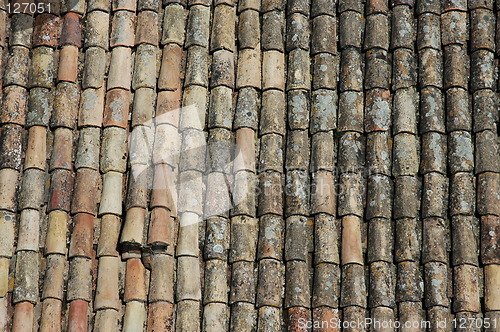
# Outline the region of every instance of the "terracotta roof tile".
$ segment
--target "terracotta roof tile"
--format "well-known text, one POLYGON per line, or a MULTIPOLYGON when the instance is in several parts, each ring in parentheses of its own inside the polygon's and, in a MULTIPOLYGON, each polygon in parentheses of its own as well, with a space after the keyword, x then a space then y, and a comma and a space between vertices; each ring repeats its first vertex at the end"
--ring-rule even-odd
POLYGON ((144 207, 148 206, 147 205, 149 191, 148 188, 150 184, 152 170, 150 167, 143 165, 131 165, 132 172, 137 175, 129 177, 128 192, 126 200, 126 204, 127 208, 135 206, 144 207))
POLYGON ((484 298, 485 300, 485 305, 488 310, 497 310, 500 308, 500 304, 498 298, 498 288, 494 286, 497 285, 499 281, 498 280, 498 265, 488 265, 484 267, 485 271, 485 288, 486 290, 484 298))
POLYGON ((17 14, 12 16, 11 21, 11 31, 9 37, 9 46, 23 46, 27 48, 31 48, 31 38, 33 31, 34 20, 31 15, 23 14, 17 14))
POLYGON ((495 90, 494 66, 494 62, 495 62, 493 53, 485 50, 478 50, 471 55, 471 90, 474 91, 481 89, 488 89, 495 90))
POLYGON ((120 10, 115 12, 113 16, 110 37, 110 47, 121 46, 125 46, 130 47, 134 46, 135 42, 135 31, 134 27, 136 22, 136 17, 134 13, 129 11, 124 10, 120 10))
POLYGON ((70 211, 71 197, 73 186, 74 180, 74 176, 72 172, 66 170, 60 169, 62 170, 57 170, 52 173, 51 185, 50 192, 51 197, 48 203, 48 210, 62 210, 68 212, 70 211))
POLYGON ((355 47, 361 47, 362 41, 363 24, 363 20, 362 16, 360 12, 356 12, 349 10, 340 14, 339 21, 339 37, 340 47, 343 49, 350 46, 355 47))
POLYGON ((399 235, 394 238, 395 242, 395 261, 399 263, 406 261, 419 261, 420 257, 421 235, 420 235, 422 224, 415 218, 409 218, 405 219, 401 219, 396 222, 396 233, 399 235))
POLYGON ((462 0, 445 0, 443 3, 443 11, 457 10, 458 11, 467 11, 467 2, 462 0))
POLYGON ((143 233, 145 225, 145 209, 138 207, 130 207, 127 211, 126 219, 123 227, 120 238, 120 244, 125 248, 133 248, 141 245, 143 241, 143 233))
POLYGON ((160 0, 139 0, 137 6, 138 11, 142 11, 149 10, 153 11, 158 12, 162 3, 160 0))
POLYGON ((83 73, 82 86, 83 89, 92 88, 97 89, 102 87, 104 79, 106 63, 105 50, 100 47, 89 47, 85 52, 85 68, 83 73))
POLYGON ((253 48, 258 47, 261 39, 260 32, 260 27, 259 12, 255 10, 246 10, 241 12, 239 16, 238 29, 238 41, 240 49, 247 48, 253 48))
POLYGON ((275 50, 283 52, 284 48, 285 19, 283 11, 271 11, 263 14, 262 19, 262 48, 265 50, 275 50))
POLYGON ((175 44, 169 44, 164 47, 163 51, 162 64, 158 80, 158 88, 163 89, 170 90, 174 90, 178 89, 181 85, 182 77, 177 73, 181 71, 183 63, 184 52, 181 47, 175 44))
POLYGON ((61 33, 59 43, 62 47, 62 45, 70 44, 80 48, 82 44, 82 33, 81 20, 81 16, 75 13, 70 12, 64 15, 64 20, 62 24, 61 33))
POLYGON ((112 7, 113 11, 126 10, 130 11, 135 12, 137 8, 137 3, 136 1, 128 0, 113 0, 112 3, 112 7))
POLYGON ((137 27, 135 37, 135 45, 145 43, 157 46, 159 42, 158 23, 159 19, 158 17, 158 13, 150 10, 142 11, 137 15, 137 27))
POLYGON ((63 0, 61 8, 61 12, 65 13, 66 12, 74 12, 79 14, 82 15, 85 13, 86 5, 85 1, 81 0, 63 0))
POLYGON ((491 214, 496 215, 500 215, 500 209, 496 203, 498 201, 500 190, 499 192, 500 184, 500 174, 496 173, 486 172, 477 176, 477 208, 478 212, 482 215, 486 215, 491 214))
POLYGON ((49 14, 41 14, 35 18, 33 34, 32 41, 34 47, 40 46, 44 46, 57 47, 58 43, 60 31, 60 18, 57 16, 49 14))
POLYGON ((98 10, 87 13, 86 22, 85 47, 99 47, 103 49, 107 49, 109 43, 108 39, 109 21, 109 13, 98 10))
POLYGON ((424 189, 422 195, 422 209, 421 213, 423 218, 432 217, 438 217, 445 218, 447 208, 446 199, 447 201, 448 179, 443 175, 438 173, 432 172, 431 173, 425 174, 423 180, 424 185, 424 189))
POLYGON ((0 14, 10 27, 0 36, 4 54, 0 136, 4 145, 0 152, 0 228, 5 234, 0 250, 0 327, 22 330, 141 330, 301 330, 301 319, 352 321, 366 318, 412 322, 428 319, 433 326, 439 321, 464 318, 495 317, 498 279, 495 230, 498 202, 497 109, 493 1, 341 1, 195 1, 70 1, 63 3, 62 13, 6 16, 5 2, 0 14), (82 22, 85 26, 85 49, 81 49, 82 22))
POLYGON ((210 87, 225 86, 230 88, 234 88, 234 58, 233 53, 225 50, 220 50, 213 53, 212 60, 212 75, 210 83, 210 87))
POLYGON ((79 115, 78 120, 78 124, 80 127, 91 126, 100 127, 102 123, 103 112, 104 106, 104 96, 105 92, 103 87, 97 89, 89 88, 91 89, 86 89, 81 93, 79 115))
POLYGON ((369 49, 377 47, 385 50, 389 50, 389 20, 386 14, 376 14, 370 15, 366 18, 366 32, 364 44, 364 49, 369 49))
POLYGON ((106 97, 106 104, 104 109, 103 122, 103 126, 106 127, 113 126, 123 128, 127 128, 129 105, 130 107, 130 92, 120 89, 112 89, 107 92, 106 97))
POLYGON ((234 40, 236 25, 236 17, 235 13, 236 9, 233 7, 225 5, 217 5, 213 11, 213 21, 210 42, 210 50, 212 51, 222 49, 233 51, 235 50, 235 40, 234 40))
POLYGON ((90 0, 87 4, 87 12, 93 11, 96 10, 100 10, 105 12, 109 12, 111 8, 111 2, 107 0, 90 0))

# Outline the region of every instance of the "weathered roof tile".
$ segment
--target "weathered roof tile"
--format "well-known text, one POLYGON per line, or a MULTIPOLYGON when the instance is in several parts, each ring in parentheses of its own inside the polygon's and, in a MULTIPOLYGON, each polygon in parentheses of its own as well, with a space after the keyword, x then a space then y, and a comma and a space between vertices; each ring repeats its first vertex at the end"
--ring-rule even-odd
POLYGON ((360 48, 362 44, 363 18, 360 12, 356 12, 349 10, 340 14, 339 21, 339 37, 340 47, 344 49, 350 46, 360 48))
POLYGON ((32 50, 31 59, 31 64, 29 77, 30 87, 44 87, 49 88, 52 86, 55 69, 54 62, 54 49, 44 46, 40 46, 32 50))
POLYGON ((128 116, 130 104, 130 92, 125 90, 119 89, 112 89, 107 92, 106 97, 106 102, 104 110, 103 121, 103 126, 105 127, 114 126, 122 128, 126 128, 128 123, 128 116))
POLYGON ((82 82, 82 86, 84 89, 89 88, 93 88, 97 89, 103 86, 104 79, 106 66, 106 53, 104 49, 99 47, 91 47, 86 50, 85 55, 85 67, 82 82))
POLYGON ((474 266, 464 264, 454 267, 454 293, 455 297, 454 302, 454 310, 459 311, 480 312, 480 292, 478 268, 474 266))
POLYGON ((366 307, 367 302, 366 297, 367 292, 363 266, 358 264, 347 264, 342 267, 342 276, 346 281, 342 283, 341 288, 341 297, 340 306, 342 307, 353 306, 366 307))
POLYGON ((233 7, 225 5, 216 6, 213 12, 213 22, 211 34, 210 47, 212 51, 216 50, 223 49, 231 51, 235 51, 235 43, 236 15, 236 9, 233 7))
POLYGON ((16 194, 18 182, 19 173, 15 170, 10 168, 4 168, 0 170, 0 188, 4 194, 0 198, 0 208, 10 211, 16 211, 16 205, 17 201, 16 194))
POLYGON ((432 171, 431 173, 425 174, 423 178, 422 209, 421 213, 423 218, 432 217, 446 218, 447 204, 448 180, 446 176, 432 171))
POLYGON ((337 85, 338 77, 338 58, 332 54, 326 53, 323 53, 314 55, 314 63, 312 79, 312 89, 330 89, 335 90, 337 85))
POLYGON ((491 214, 496 215, 500 215, 500 206, 498 205, 498 201, 500 198, 500 174, 496 173, 486 172, 477 176, 477 211, 482 215, 486 215, 491 214))
POLYGON ((157 46, 159 42, 159 23, 158 14, 155 12, 150 10, 146 10, 140 12, 137 16, 137 22, 135 38, 135 45, 145 43, 157 46))
POLYGON ((441 306, 448 306, 450 301, 447 295, 448 268, 445 264, 437 262, 430 262, 425 264, 424 273, 424 281, 427 286, 425 294, 425 303, 428 307, 440 305, 441 306))
POLYGON ((471 70, 471 90, 474 91, 481 89, 488 89, 495 90, 495 65, 494 54, 486 50, 479 50, 471 54, 471 62, 470 66, 471 70))
POLYGON ((363 94, 360 92, 350 91, 340 93, 339 99, 338 116, 338 131, 350 131, 363 132, 364 128, 363 113, 364 109, 363 100, 363 94))
POLYGON ((387 203, 387 199, 392 200, 392 183, 391 179, 387 176, 383 175, 374 175, 369 177, 367 185, 367 205, 365 214, 367 219, 371 219, 376 217, 389 219, 392 214, 392 205, 387 203))
POLYGON ((11 32, 9 36, 9 46, 23 46, 27 48, 31 48, 31 37, 32 37, 34 21, 33 16, 25 14, 18 14, 12 16, 11 21, 11 32))
POLYGON ((258 118, 260 106, 260 96, 256 89, 249 87, 240 89, 238 95, 236 104, 234 117, 233 128, 236 130, 242 127, 248 127, 257 130, 258 128, 258 118))
MULTIPOLYGON (((448 229, 448 226, 446 221, 440 218, 427 218, 422 221, 423 226, 422 243, 422 262, 427 265, 426 274, 428 271, 432 275, 438 273, 441 269, 441 265, 446 266, 448 259, 448 251, 447 253, 448 246, 446 233, 448 229), (438 266, 434 265, 429 268, 427 264, 433 262, 439 262, 438 266)), ((436 305, 435 303, 430 305, 436 305)))
POLYGON ((391 44, 391 48, 404 48, 413 49, 416 35, 416 24, 415 20, 413 16, 413 10, 411 7, 402 5, 404 6, 397 6, 392 9, 392 29, 391 44))
POLYGON ((61 33, 59 43, 60 46, 69 44, 80 48, 82 44, 82 33, 81 20, 81 16, 75 13, 70 12, 64 15, 64 20, 62 24, 61 33))
POLYGON ((72 213, 77 213, 82 212, 96 215, 97 210, 97 201, 100 196, 100 186, 101 178, 98 171, 85 168, 81 168, 77 172, 74 189, 74 193, 72 203, 72 213))
POLYGON ((47 173, 38 169, 26 169, 23 175, 21 189, 18 198, 19 209, 24 209, 29 208, 34 209, 38 209, 44 204, 45 200, 45 192, 46 188, 45 185, 47 178, 47 173))
POLYGON ((422 150, 421 154, 420 173, 425 174, 431 172, 438 172, 442 174, 446 174, 446 157, 447 151, 446 136, 439 133, 434 132, 430 132, 422 135, 421 146, 422 150))
POLYGON ((388 131, 391 124, 391 108, 390 91, 376 88, 366 92, 365 97, 365 132, 380 131, 388 131))
POLYGON ((282 11, 273 11, 263 14, 262 19, 262 48, 265 50, 275 50, 279 51, 284 52, 285 26, 285 19, 284 15, 282 11))
POLYGON ((401 219, 396 222, 396 233, 399 236, 395 236, 395 261, 399 263, 406 261, 419 261, 421 253, 421 234, 422 224, 415 218, 409 218, 405 219, 401 219))
POLYGON ((467 1, 461 0, 445 0, 442 5, 443 7, 443 11, 467 11, 467 1))
POLYGON ((341 64, 339 76, 340 76, 340 92, 352 90, 357 91, 362 91, 363 82, 362 61, 362 56, 359 50, 353 48, 349 48, 346 50, 342 51, 341 60, 341 64))
POLYGON ((140 0, 138 1, 137 10, 140 11, 144 11, 149 10, 157 12, 160 10, 162 2, 161 0, 140 0))
POLYGON ((284 267, 280 261, 273 259, 263 259, 259 261, 259 272, 258 276, 259 278, 257 290, 257 307, 266 306, 275 306, 280 307, 282 304, 282 287, 277 287, 275 286, 284 284, 284 267))
POLYGON ((234 57, 233 53, 225 50, 220 50, 213 53, 212 58, 212 62, 210 86, 212 87, 221 86, 225 86, 230 88, 234 88, 234 76, 235 72, 234 67, 234 57))
POLYGON ((392 251, 394 246, 393 241, 394 236, 391 232, 391 221, 385 218, 374 218, 369 221, 368 242, 371 243, 378 243, 377 247, 367 252, 367 261, 371 263, 381 261, 388 263, 392 263, 393 257, 392 251))
POLYGON ((322 15, 317 17, 312 20, 312 24, 311 49, 313 54, 324 52, 333 54, 337 54, 337 42, 336 21, 334 17, 327 15, 322 15))
POLYGON ((136 17, 134 13, 129 11, 121 10, 114 13, 111 27, 110 40, 110 47, 121 46, 125 46, 130 47, 134 46, 134 42, 135 36, 134 26, 136 22, 136 17))
MULTIPOLYGON (((389 21, 388 17, 384 14, 378 14, 368 15, 366 19, 366 31, 364 43, 364 49, 381 48, 385 50, 389 50, 389 21)), ((381 2, 385 2, 385 5, 387 5, 387 1, 378 1, 381 2)))
POLYGON ((85 89, 81 94, 79 115, 78 122, 79 126, 91 126, 100 127, 102 123, 103 112, 104 106, 104 88, 97 89, 85 89))
MULTIPOLYGON (((132 88, 137 89, 142 87, 146 87, 153 88, 156 86, 157 66, 157 60, 159 56, 158 50, 155 46, 147 44, 141 44, 137 47, 136 51, 134 67, 134 72, 132 78, 132 88)), ((196 55, 198 58, 200 54, 193 51, 192 56, 196 55)), ((189 82, 196 81, 194 78, 190 80, 186 79, 189 82)), ((201 54, 201 62, 205 59, 201 54)), ((191 48, 189 53, 191 55, 191 48)))
MULTIPOLYGON (((477 266, 478 264, 479 235, 475 230, 479 226, 478 221, 475 217, 469 216, 462 216, 458 215, 452 217, 451 221, 452 235, 452 259, 453 265, 469 264, 477 266)), ((488 229, 487 220, 484 218, 482 222, 487 221, 483 224, 487 230, 488 229)))
POLYGON ((478 132, 487 129, 495 131, 497 127, 496 123, 499 115, 496 109, 498 101, 493 91, 489 90, 481 90, 474 92, 473 97, 474 118, 473 125, 474 132, 478 132))
POLYGON ((390 263, 384 262, 375 262, 370 265, 370 272, 369 293, 370 293, 368 305, 372 307, 387 307, 394 308, 396 304, 395 301, 395 286, 394 288, 396 272, 394 268, 390 263))
POLYGON ((109 22, 109 13, 97 10, 87 13, 86 24, 85 47, 99 47, 103 49, 107 50, 109 42, 108 40, 109 22))
POLYGON ((18 85, 24 87, 26 87, 28 83, 28 78, 29 66, 30 62, 29 49, 25 47, 18 46, 10 47, 9 53, 9 57, 6 64, 4 78, 3 82, 3 86, 14 85, 18 85))
POLYGON ((494 132, 489 130, 486 130, 476 134, 475 139, 475 173, 477 174, 488 171, 495 172, 500 172, 499 147, 497 140, 498 136, 494 132))
POLYGON ((481 218, 481 260, 483 264, 497 264, 500 260, 499 253, 496 249, 500 240, 497 235, 500 230, 500 218, 497 216, 485 216, 481 218))
POLYGON ((368 174, 375 174, 380 173, 389 176, 391 175, 391 160, 392 155, 389 143, 390 137, 389 132, 379 131, 368 133, 366 141, 366 160, 367 170, 368 174))
POLYGON ((57 47, 60 31, 60 17, 50 14, 42 14, 35 17, 34 27, 32 41, 34 47, 40 46, 44 46, 57 47))
MULTIPOLYGON (((393 51, 393 70, 392 77, 393 81, 392 84, 393 88, 397 89, 404 88, 408 88, 416 85, 417 81, 417 58, 413 51, 403 48, 399 48, 393 51)), ((438 71, 439 75, 439 59, 436 59, 436 68, 431 68, 429 74, 432 75, 434 70, 438 71)), ((420 82, 424 85, 428 85, 428 81, 422 81, 420 82)), ((427 56, 427 49, 423 51, 427 56)), ((432 82, 432 77, 427 79, 432 82)), ((425 61, 428 59, 425 58, 421 61, 425 61)), ((436 80, 442 78, 438 77, 436 80)), ((433 49, 430 53, 433 53, 433 49)))
POLYGON ((399 302, 403 301, 407 301, 418 302, 422 300, 424 290, 423 287, 424 284, 422 278, 421 268, 416 262, 410 261, 406 261, 398 264, 397 278, 396 289, 396 300, 399 302))
POLYGON ((394 209, 394 218, 398 219, 403 218, 415 218, 418 216, 418 212, 420 203, 420 184, 417 178, 410 176, 400 176, 396 178, 395 187, 395 192, 394 197, 397 197, 400 202, 399 204, 395 204, 394 209))
POLYGON ((265 89, 273 88, 281 90, 285 90, 285 76, 279 74, 285 72, 285 57, 284 53, 277 51, 272 50, 270 51, 263 52, 262 67, 262 87, 265 89))
POLYGON ((449 11, 441 14, 442 39, 442 43, 446 46, 452 44, 459 44, 464 45, 469 38, 469 32, 467 28, 467 12, 457 11, 449 11))

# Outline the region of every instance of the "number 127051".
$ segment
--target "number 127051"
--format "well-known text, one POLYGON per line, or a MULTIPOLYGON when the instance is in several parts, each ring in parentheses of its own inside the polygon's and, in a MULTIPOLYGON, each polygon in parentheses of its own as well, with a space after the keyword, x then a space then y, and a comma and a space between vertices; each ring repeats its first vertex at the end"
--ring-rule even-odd
POLYGON ((52 8, 51 8, 53 4, 49 3, 45 3, 39 2, 41 3, 27 2, 16 2, 10 3, 10 1, 7 5, 7 9, 8 13, 13 14, 17 14, 21 13, 26 14, 33 14, 52 13, 52 8))
POLYGON ((453 318, 453 327, 456 329, 464 329, 481 328, 490 329, 490 328, 497 329, 497 318, 468 317, 470 318, 461 317, 463 318, 453 318))

